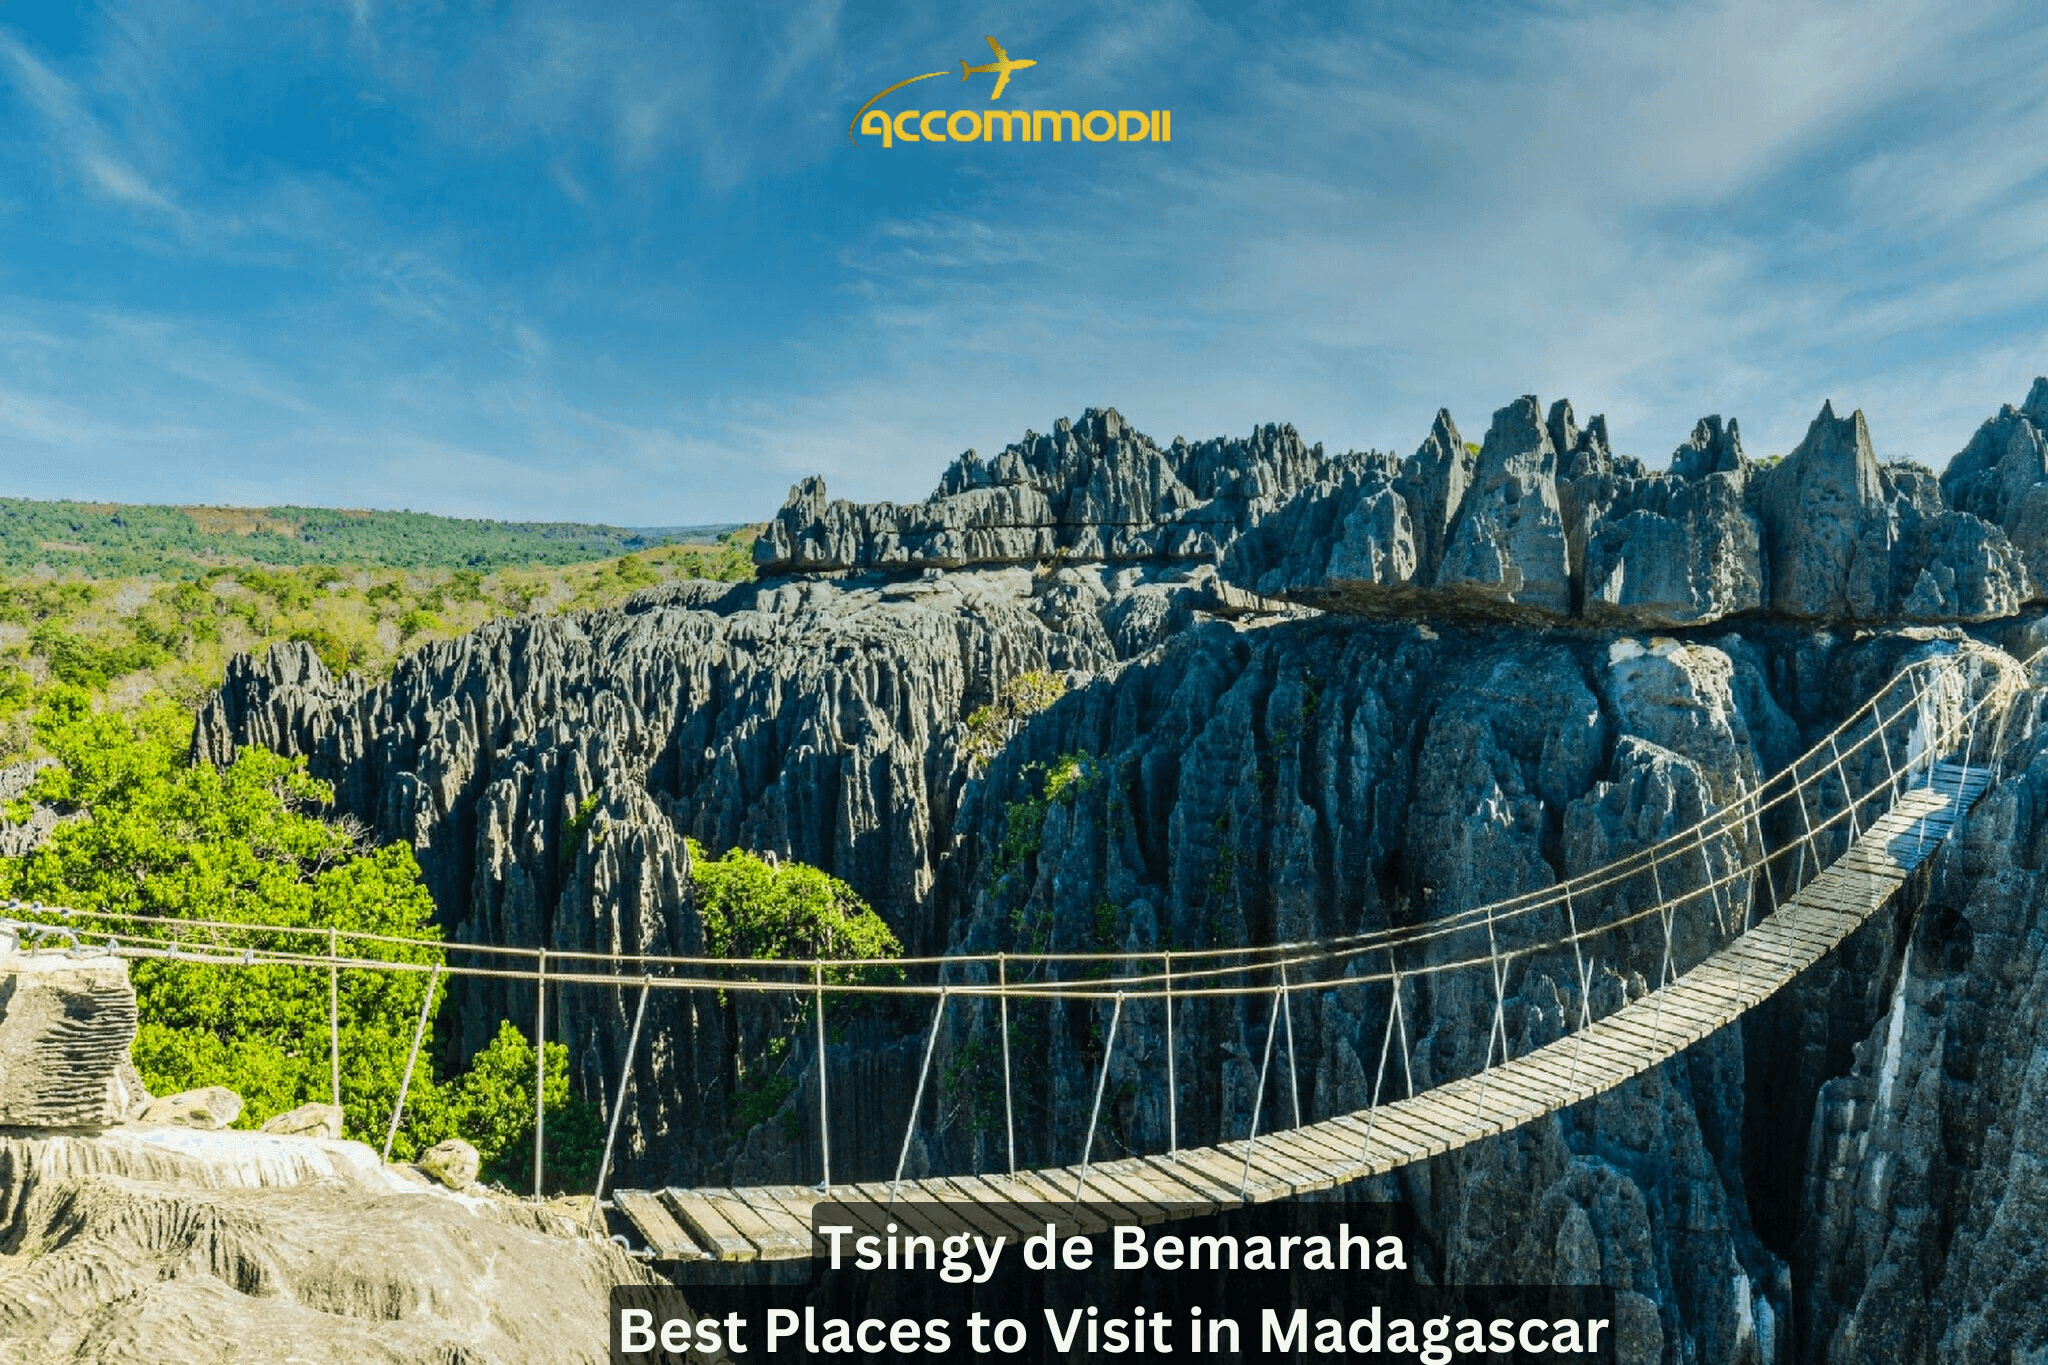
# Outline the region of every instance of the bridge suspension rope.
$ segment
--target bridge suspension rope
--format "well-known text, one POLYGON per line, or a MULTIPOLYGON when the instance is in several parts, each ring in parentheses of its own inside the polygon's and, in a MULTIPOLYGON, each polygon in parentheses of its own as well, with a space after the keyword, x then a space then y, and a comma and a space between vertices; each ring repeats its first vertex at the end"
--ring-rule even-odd
MULTIPOLYGON (((1387 1016, 1362 1129, 1371 1150, 1397 1034, 1407 1101, 1419 1097, 1404 993, 1413 983, 1486 968, 1494 1001, 1484 1057, 1473 1084, 1472 1124, 1488 1123, 1494 1070, 1516 1060, 1505 1006, 1510 975, 1520 960, 1525 983, 1540 958, 1568 952, 1577 994, 1563 1030, 1575 1035, 1564 1088, 1576 1089, 1594 1016, 1595 973, 1602 955, 1622 963, 1632 928, 1657 916, 1659 944, 1649 1039, 1663 1040, 1670 989, 1690 968, 1678 952, 1676 921, 1711 926, 1710 943, 1750 932, 1759 897, 1767 924, 1825 869, 1852 855, 1916 781, 1957 792, 1956 829, 1973 788, 2000 760, 2017 698, 2031 692, 2044 651, 2021 664, 1989 652, 1952 652, 1914 661, 1801 756, 1672 835, 1549 886, 1405 925, 1263 945, 1088 952, 970 953, 895 959, 822 957, 777 961, 486 944, 358 933, 329 926, 262 924, 6 902, 29 919, 0 919, 0 936, 68 939, 67 951, 230 967, 325 969, 329 976, 331 1089, 339 1101, 339 972, 427 973, 427 987, 383 1149, 389 1159, 437 990, 446 976, 536 983, 535 1193, 542 1191, 547 987, 640 987, 607 1135, 599 1187, 610 1174, 611 1157, 648 1002, 654 992, 705 991, 806 996, 814 1012, 821 1187, 832 1189, 826 1010, 831 995, 932 999, 932 1016, 889 1197, 901 1191, 949 1001, 994 997, 1002 1053, 1005 1162, 1013 1175, 1019 1166, 1012 1070, 1011 1001, 1112 1006, 1073 1195, 1077 1205, 1086 1191, 1126 1003, 1157 998, 1164 1010, 1167 1155, 1180 1156, 1175 1009, 1181 1001, 1272 1000, 1237 1187, 1250 1190, 1274 1050, 1285 1032, 1291 1117, 1298 1131, 1304 1122, 1291 1003, 1298 992, 1387 991, 1387 1016), (1979 727, 1990 727, 1989 759, 1978 765, 1979 727), (1791 836, 1772 848, 1766 823, 1791 836), (1667 869, 1681 877, 1676 893, 1665 886, 1667 869), (1940 757, 1961 750, 1961 771, 1940 757), (910 979, 917 969, 932 969, 934 981, 910 979)), ((1929 820, 1904 825, 1924 855, 1929 820)), ((1783 971, 1791 971, 1796 940, 1783 937, 1783 971)))

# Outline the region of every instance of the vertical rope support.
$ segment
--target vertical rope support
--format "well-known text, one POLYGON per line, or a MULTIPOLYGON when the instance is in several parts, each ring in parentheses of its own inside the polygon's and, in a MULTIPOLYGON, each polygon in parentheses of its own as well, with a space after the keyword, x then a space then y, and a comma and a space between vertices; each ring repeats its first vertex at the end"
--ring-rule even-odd
POLYGON ((534 1046, 536 1055, 535 1124, 533 1159, 534 1179, 533 1197, 537 1201, 543 1197, 544 1109, 546 1018, 546 975, 547 951, 544 947, 538 950, 537 971, 537 1014, 534 1046))
POLYGON ((1489 1037, 1487 1059, 1482 1070, 1490 1069, 1494 1042, 1497 1037, 1500 1044, 1503 1064, 1509 1059, 1509 1045, 1504 1022, 1504 969, 1498 949, 1494 917, 1490 904, 1487 911, 1490 965, 1496 997, 1496 1009, 1489 1037))
POLYGON ((1904 740, 1904 758, 1902 769, 1909 790, 1924 755, 1915 751, 1915 737, 1925 732, 1931 740, 1934 726, 1930 695, 1938 683, 1937 679, 1920 680, 1916 675, 1913 692, 1913 715, 1904 740))
POLYGON ((1657 856, 1653 846, 1650 866, 1653 882, 1653 890, 1659 906, 1663 930, 1663 956, 1660 968, 1658 987, 1654 993, 1656 997, 1652 1033, 1653 1040, 1661 1043, 1661 1016, 1664 999, 1662 991, 1669 984, 1672 968, 1672 921, 1670 905, 1665 900, 1657 856))
POLYGON ((816 1022, 816 1043, 818 1090, 818 1122, 822 1172, 821 1189, 828 1193, 832 1185, 829 1137, 829 1110, 827 1096, 827 1080, 828 1064, 822 962, 814 962, 814 1010, 816 1022))
MULTIPOLYGON (((1974 743, 1976 724, 1976 711, 1974 707, 1968 713, 1966 723, 1967 727, 1964 758, 1955 798, 1956 815, 1949 832, 1952 837, 1962 829, 1967 813, 1967 807, 1964 797, 1967 790, 1974 753, 1974 743)), ((1965 690, 1965 702, 1969 698, 1965 690)))
POLYGON ((1861 828, 1858 816, 1858 802, 1847 779, 1835 735, 1830 735, 1829 742, 1835 774, 1844 791, 1844 797, 1851 823, 1852 841, 1861 839, 1861 828))
POLYGON ((1653 891, 1659 910, 1663 933, 1663 955, 1659 973, 1659 989, 1663 987, 1670 979, 1672 964, 1672 920, 1671 907, 1662 888, 1659 860, 1653 846, 1651 853, 1650 868, 1653 884, 1653 891))
POLYGON ((1259 1078, 1246 1148, 1239 1198, 1244 1201, 1248 1192, 1249 1173, 1256 1140, 1264 1090, 1268 1076, 1274 1041, 1279 1029, 1283 993, 1276 988, 1275 996, 1259 1078))
MULTIPOLYGON (((1900 774, 1892 758, 1889 737, 1889 723, 1881 721, 1878 726, 1878 736, 1888 776, 1888 786, 1893 802, 1897 799, 1900 774)), ((1917 709, 1918 684, 1916 679, 1913 685, 1913 709, 1917 709)), ((1890 718, 1895 720, 1905 712, 1903 707, 1900 712, 1890 718)))
POLYGON ((1950 692, 1948 685, 1953 675, 1952 669, 1944 668, 1929 683, 1922 695, 1922 712, 1916 719, 1916 731, 1924 734, 1921 751, 1917 758, 1909 758, 1909 769, 1916 764, 1923 769, 1930 780, 1936 763, 1944 746, 1940 737, 1942 703, 1950 692))
POLYGON ((894 1202, 897 1196, 915 1128, 940 1026, 949 994, 949 988, 942 987, 929 1034, 912 1106, 890 1192, 890 1203, 894 1202))
POLYGON ((1563 893, 1580 991, 1579 1017, 1571 1069, 1568 1084, 1575 1086, 1582 1053, 1584 1030, 1590 1026, 1590 977, 1583 954, 1569 882, 1566 881, 1563 893))
MULTIPOLYGON (((1812 855, 1817 876, 1819 872, 1820 864, 1813 840, 1813 828, 1807 811, 1804 782, 1798 778, 1796 761, 1792 769, 1794 785, 1804 836, 1804 842, 1801 847, 1798 871, 1795 875, 1794 899, 1807 883, 1804 874, 1808 856, 1812 855)), ((1793 941, 1789 935, 1785 938, 1785 970, 1790 972, 1793 952, 1793 941)))
POLYGON ((1170 949, 1164 955, 1165 988, 1164 992, 1166 1057, 1167 1065, 1167 1100, 1169 1131, 1169 1156, 1177 1156, 1177 1094, 1175 1072, 1175 1052, 1172 973, 1172 953, 1170 949))
POLYGON ((1743 804, 1749 808, 1749 828, 1757 833, 1757 846, 1749 858, 1745 872, 1747 883, 1743 888, 1743 933, 1748 933, 1755 923, 1753 916, 1757 907, 1757 874, 1763 874, 1763 893, 1767 899, 1772 895, 1772 853, 1763 841, 1763 820, 1759 815, 1758 789, 1750 788, 1743 793, 1743 804))
POLYGON ((1008 1000, 1006 955, 998 953, 1000 1026, 1004 1095, 1007 1157, 1009 1174, 1014 1175, 1017 1167, 1015 1145, 1010 1032, 1008 1021, 1008 1000))
MULTIPOLYGON (((1902 708, 1888 717, 1879 710, 1876 714, 1876 728, 1881 752, 1887 773, 1885 788, 1887 795, 1884 808, 1875 819, 1882 819, 1896 807, 1900 794, 1900 775, 1893 761, 1888 732, 1891 724, 1904 714, 1906 708, 1902 708)), ((1916 680, 1911 686, 1916 696, 1918 684, 1916 680)))
MULTIPOLYGON (((1761 822, 1765 793, 1770 783, 1766 780, 1751 790, 1748 797, 1751 808, 1751 826, 1754 832, 1763 875, 1763 887, 1769 906, 1765 917, 1776 913, 1778 902, 1772 865, 1777 855, 1770 850, 1761 822)), ((1745 914, 1745 933, 1750 926, 1747 908, 1745 914)))
POLYGON ((1397 1025, 1404 1071, 1406 1097, 1412 1099, 1416 1094, 1412 1068, 1412 1062, 1406 1030, 1405 1012, 1400 991, 1400 977, 1395 962, 1394 950, 1390 944, 1388 951, 1394 991, 1394 1016, 1399 1021, 1397 1025))
POLYGON ((1124 1003, 1124 993, 1120 991, 1115 996, 1111 1026, 1105 1044, 1105 1048, 1079 1170, 1074 1198, 1074 1206, 1077 1211, 1085 1188, 1092 1151, 1093 1139, 1096 1131, 1124 1003))
MULTIPOLYGON (((1382 1084, 1389 1054, 1395 1022, 1398 1016, 1398 1002, 1399 982, 1397 971, 1392 978, 1393 997, 1390 1001, 1387 1027, 1383 1034, 1382 1048, 1377 1062, 1374 1081, 1369 1101, 1368 1115, 1362 1155, 1365 1160, 1371 1161, 1371 1143, 1382 1084)), ((1390 965, 1393 957, 1390 950, 1390 965)))
POLYGON ((596 1229, 604 1188, 612 1167, 612 1155, 625 1103, 625 1097, 633 1077, 633 1065, 651 986, 651 976, 643 979, 618 1086, 615 1092, 599 1171, 594 1189, 587 1228, 596 1229))
POLYGON ((1487 1093, 1494 1047, 1497 1037, 1501 1045, 1503 1065, 1508 1059, 1508 1044, 1504 1022, 1504 978, 1501 965, 1491 904, 1487 908, 1487 926, 1489 942, 1489 964, 1496 995, 1496 1010, 1489 1033, 1487 1052, 1480 1075, 1481 1083, 1476 1095, 1475 1106, 1475 1121, 1483 1119, 1484 1103, 1487 1093))
POLYGON ((413 1073, 429 1017, 440 970, 437 963, 430 973, 420 1013, 398 1096, 394 1108, 382 1154, 383 1160, 389 1162, 408 1092, 410 1080, 413 1073))
POLYGON ((1814 839, 1814 831, 1807 807, 1805 796, 1805 781, 1798 775, 1796 760, 1791 770, 1793 787, 1797 801, 1803 833, 1803 841, 1798 866, 1794 876, 1793 892, 1795 897, 1806 884, 1806 866, 1810 857, 1817 874, 1821 865, 1814 839))
POLYGON ((1288 1047, 1288 1059, 1293 1126, 1299 1128, 1302 1122, 1299 1100, 1295 1040, 1291 1016, 1291 992, 1288 987, 1286 965, 1283 959, 1280 965, 1280 973, 1282 1014, 1288 1047))
MULTIPOLYGON (((330 999, 330 1056, 331 1102, 338 1109, 341 1104, 340 1072, 339 1059, 338 966, 330 965, 329 973, 330 999)), ((331 964, 338 959, 338 934, 336 929, 330 925, 329 940, 329 956, 331 964)))
POLYGON ((1706 832, 1703 828, 1698 837, 1697 844, 1702 861, 1703 871, 1715 914, 1718 934, 1724 939, 1728 934, 1728 920, 1722 894, 1721 883, 1708 844, 1706 832))

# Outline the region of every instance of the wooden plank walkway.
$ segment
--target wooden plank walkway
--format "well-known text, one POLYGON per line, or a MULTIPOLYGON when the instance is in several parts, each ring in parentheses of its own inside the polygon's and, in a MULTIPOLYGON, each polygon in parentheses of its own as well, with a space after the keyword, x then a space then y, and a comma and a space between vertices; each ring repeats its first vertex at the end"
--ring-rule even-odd
MULTIPOLYGON (((1165 1156, 1125 1158, 1090 1165, 1080 1219, 1062 1219, 1066 1230, 1101 1231, 1113 1221, 1151 1221, 1280 1199, 1365 1178, 1499 1134, 1620 1085, 1726 1026, 1810 967, 1869 918, 1935 849, 1988 783, 1988 771, 1937 763, 1927 785, 1908 790, 1844 855, 1814 878, 1793 900, 1662 989, 1644 995, 1581 1031, 1479 1074, 1441 1085, 1410 1098, 1293 1129, 1261 1134, 1250 1147, 1242 1140, 1165 1156)), ((617 1206, 661 1260, 787 1260, 811 1255, 810 1212, 827 1197, 815 1187, 618 1191, 617 1206)), ((1080 1171, 1070 1168, 1012 1175, 904 1180, 893 1201, 887 1183, 833 1187, 828 1202, 847 1207, 849 1219, 879 1231, 890 1219, 891 1202, 956 1205, 967 1224, 1018 1235, 1027 1206, 1071 1208, 1080 1171)))

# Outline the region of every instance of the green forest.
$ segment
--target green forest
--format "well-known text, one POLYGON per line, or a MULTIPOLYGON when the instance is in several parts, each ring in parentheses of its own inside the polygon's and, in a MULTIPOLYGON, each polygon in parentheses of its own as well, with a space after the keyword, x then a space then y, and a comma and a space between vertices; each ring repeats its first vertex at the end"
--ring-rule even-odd
POLYGON ((0 573, 0 764, 39 753, 31 720, 40 694, 53 684, 82 690, 100 703, 132 715, 165 698, 189 712, 218 684, 229 658, 288 641, 308 642, 336 675, 353 671, 374 679, 424 643, 461 634, 494 617, 612 606, 638 591, 677 579, 739 580, 751 577, 752 528, 739 528, 709 542, 659 545, 641 552, 568 564, 510 564, 491 569, 433 567, 398 568, 376 563, 184 565, 138 574, 51 573, 48 569, 0 573))
POLYGON ((298 565, 351 565, 364 568, 477 569, 581 563, 636 553, 671 544, 711 542, 742 527, 731 525, 630 529, 582 523, 528 523, 446 517, 409 511, 324 509, 289 506, 258 508, 97 503, 0 498, 0 571, 11 575, 30 571, 110 577, 145 575, 188 577, 225 564, 298 565))

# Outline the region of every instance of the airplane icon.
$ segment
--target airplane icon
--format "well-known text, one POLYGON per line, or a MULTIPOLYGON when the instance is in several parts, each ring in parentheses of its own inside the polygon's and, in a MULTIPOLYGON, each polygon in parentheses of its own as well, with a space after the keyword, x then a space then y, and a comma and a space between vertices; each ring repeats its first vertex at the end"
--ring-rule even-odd
POLYGON ((990 96, 991 100, 999 98, 1005 88, 1011 73, 1036 64, 1034 59, 1011 60, 1004 49, 991 35, 986 40, 994 52, 997 59, 994 63, 978 66, 969 66, 965 59, 961 60, 963 82, 972 74, 995 74, 997 79, 990 96))

